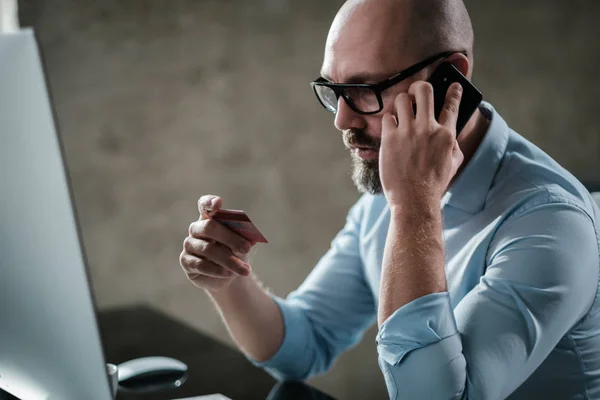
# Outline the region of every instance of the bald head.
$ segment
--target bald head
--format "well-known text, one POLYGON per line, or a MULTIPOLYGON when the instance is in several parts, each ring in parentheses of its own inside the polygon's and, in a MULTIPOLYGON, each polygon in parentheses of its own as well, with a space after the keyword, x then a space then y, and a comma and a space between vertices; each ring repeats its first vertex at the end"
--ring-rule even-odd
POLYGON ((437 53, 450 50, 467 51, 472 65, 473 32, 471 22, 462 0, 348 0, 342 7, 333 21, 327 40, 325 60, 338 55, 348 56, 351 51, 360 54, 363 60, 367 58, 383 66, 382 74, 396 72, 391 65, 395 64, 396 68, 406 60, 414 62, 437 53), (389 66, 392 70, 384 71, 389 66))
POLYGON ((474 35, 470 18, 462 0, 391 0, 395 3, 404 3, 408 14, 406 30, 402 33, 410 40, 409 44, 413 52, 419 57, 426 57, 434 53, 449 50, 464 50, 471 54, 473 46, 474 35))

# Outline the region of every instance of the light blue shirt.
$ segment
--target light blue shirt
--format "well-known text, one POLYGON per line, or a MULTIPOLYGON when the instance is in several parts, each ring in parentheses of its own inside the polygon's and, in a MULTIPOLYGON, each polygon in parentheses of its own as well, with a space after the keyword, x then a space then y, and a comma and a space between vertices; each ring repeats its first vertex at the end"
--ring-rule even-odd
MULTIPOLYGON (((600 212, 588 192, 576 179, 538 148, 513 131, 489 104, 483 103, 480 110, 492 120, 488 132, 472 159, 442 200, 443 232, 448 291, 424 296, 401 307, 382 324, 376 338, 380 363, 391 399, 524 399, 600 399, 600 301, 598 295, 600 260, 600 212)), ((338 355, 359 341, 364 331, 375 322, 378 305, 383 253, 390 219, 389 210, 383 195, 364 195, 350 211, 345 226, 332 242, 331 247, 301 286, 284 300, 274 296, 282 312, 285 330, 283 343, 274 356, 260 365, 280 379, 304 379, 327 370, 338 355)))

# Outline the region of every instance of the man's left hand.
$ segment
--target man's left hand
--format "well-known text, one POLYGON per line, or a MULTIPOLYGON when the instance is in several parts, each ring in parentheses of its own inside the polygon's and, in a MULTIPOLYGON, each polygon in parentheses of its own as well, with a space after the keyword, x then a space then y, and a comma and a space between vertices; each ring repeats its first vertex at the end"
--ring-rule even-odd
POLYGON ((460 101, 462 94, 462 87, 457 83, 452 84, 448 90, 445 102, 438 121, 435 121, 433 89, 430 83, 423 81, 417 81, 411 85, 408 93, 400 93, 395 100, 397 124, 393 115, 389 113, 383 116, 382 135, 379 162, 381 180, 384 194, 391 208, 438 205, 449 184, 463 161, 463 155, 459 148, 456 138, 456 126, 460 101), (417 109, 416 116, 413 110, 413 97, 415 100, 417 109))

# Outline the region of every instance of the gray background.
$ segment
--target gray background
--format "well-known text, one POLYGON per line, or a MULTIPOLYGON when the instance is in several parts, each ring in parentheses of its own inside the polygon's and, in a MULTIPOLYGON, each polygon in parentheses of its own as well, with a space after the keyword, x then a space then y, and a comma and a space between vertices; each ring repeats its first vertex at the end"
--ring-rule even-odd
MULTIPOLYGON (((320 108, 307 82, 318 75, 328 25, 343 1, 155 0, 34 0, 21 2, 22 23, 36 27, 46 59, 98 303, 101 308, 147 302, 230 344, 224 328, 205 294, 188 283, 177 262, 188 224, 197 218, 196 199, 204 193, 221 194, 225 207, 245 209, 270 240, 270 245, 260 245, 252 264, 259 277, 276 293, 283 296, 298 285, 325 251, 358 196, 349 179, 349 159, 330 115, 320 108)), ((598 81, 600 1, 527 0, 482 1, 470 0, 466 2, 473 20, 476 37, 475 83, 512 126, 582 178, 600 177, 600 113, 596 110, 600 89, 598 81)), ((341 357, 332 371, 312 383, 343 399, 384 398, 386 394, 376 359, 373 329, 358 347, 341 357)))

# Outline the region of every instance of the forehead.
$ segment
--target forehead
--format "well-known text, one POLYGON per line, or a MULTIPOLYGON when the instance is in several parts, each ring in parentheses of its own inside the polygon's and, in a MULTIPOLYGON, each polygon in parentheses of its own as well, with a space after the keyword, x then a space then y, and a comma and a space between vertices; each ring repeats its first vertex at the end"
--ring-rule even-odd
POLYGON ((322 76, 336 82, 347 82, 351 78, 358 76, 377 78, 385 78, 398 71, 408 61, 406 47, 403 37, 401 23, 398 19, 394 21, 375 15, 369 17, 361 13, 353 13, 349 15, 338 15, 332 25, 327 38, 322 68, 322 76))
POLYGON ((403 64, 400 51, 382 51, 382 48, 364 43, 364 45, 343 47, 339 46, 326 46, 321 72, 322 76, 332 81, 349 83, 362 81, 366 82, 371 81, 378 81, 387 78, 399 70, 403 64))

